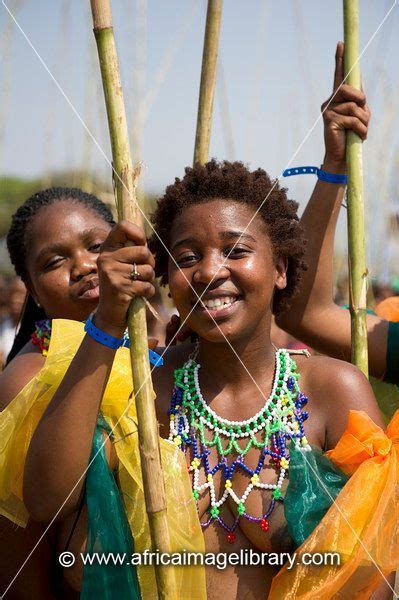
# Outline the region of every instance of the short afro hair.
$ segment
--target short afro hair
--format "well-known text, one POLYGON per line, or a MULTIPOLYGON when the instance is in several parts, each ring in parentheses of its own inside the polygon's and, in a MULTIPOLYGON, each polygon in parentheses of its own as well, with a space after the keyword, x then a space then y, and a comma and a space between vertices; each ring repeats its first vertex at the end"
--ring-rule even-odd
POLYGON ((280 187, 277 180, 272 181, 267 173, 262 169, 251 171, 241 162, 217 161, 213 159, 204 165, 197 164, 193 167, 186 167, 183 179, 176 178, 174 184, 167 187, 164 196, 159 199, 152 220, 155 232, 150 241, 150 247, 155 255, 156 263, 156 275, 161 277, 161 284, 168 284, 168 262, 169 256, 165 248, 170 248, 170 232, 174 220, 186 207, 215 199, 225 199, 247 204, 259 213, 266 225, 272 244, 275 257, 285 257, 288 265, 287 274, 287 287, 282 290, 276 290, 273 300, 273 314, 279 314, 288 308, 290 300, 298 289, 302 273, 307 268, 303 260, 305 242, 297 214, 298 204, 287 198, 286 189, 280 187))

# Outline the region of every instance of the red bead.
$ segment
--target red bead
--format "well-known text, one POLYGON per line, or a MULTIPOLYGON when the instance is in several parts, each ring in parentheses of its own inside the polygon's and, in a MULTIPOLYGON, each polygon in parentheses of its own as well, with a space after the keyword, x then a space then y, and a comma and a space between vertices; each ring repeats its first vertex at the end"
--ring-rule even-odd
POLYGON ((262 518, 260 522, 260 526, 263 531, 267 532, 269 528, 269 523, 266 519, 262 518))
POLYGON ((234 543, 235 539, 235 534, 232 532, 230 532, 229 534, 228 532, 227 539, 230 544, 234 543))

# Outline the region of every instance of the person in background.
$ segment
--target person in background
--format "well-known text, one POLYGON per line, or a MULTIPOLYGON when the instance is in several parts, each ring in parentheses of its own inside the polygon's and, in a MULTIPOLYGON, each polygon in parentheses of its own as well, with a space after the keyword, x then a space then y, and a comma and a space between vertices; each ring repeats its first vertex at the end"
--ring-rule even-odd
MULTIPOLYGON (((308 268, 302 279, 300 292, 292 301, 290 310, 277 317, 277 324, 290 334, 302 340, 321 353, 347 361, 351 360, 351 323, 349 311, 335 303, 333 299, 333 257, 334 239, 338 217, 345 194, 345 184, 318 182, 325 187, 323 202, 318 202, 316 194, 312 195, 301 219, 301 223, 308 242, 305 253, 305 258, 308 268)), ((330 138, 330 148, 334 147, 334 164, 328 169, 336 173, 346 173, 345 150, 347 124, 344 120, 344 115, 356 115, 362 105, 363 109, 364 128, 366 129, 370 113, 363 92, 351 90, 358 98, 358 104, 347 102, 344 110, 339 103, 348 86, 343 83, 343 63, 344 47, 341 42, 337 48, 334 90, 335 96, 323 115, 325 124, 334 123, 334 127, 325 127, 325 136, 330 138)), ((386 320, 370 312, 366 315, 369 356, 369 370, 370 374, 389 383, 399 384, 399 323, 386 320)))
POLYGON ((5 308, 0 325, 0 363, 2 369, 5 364, 7 356, 10 351, 13 344, 20 317, 24 304, 26 296, 26 288, 20 277, 14 277, 5 287, 5 308))

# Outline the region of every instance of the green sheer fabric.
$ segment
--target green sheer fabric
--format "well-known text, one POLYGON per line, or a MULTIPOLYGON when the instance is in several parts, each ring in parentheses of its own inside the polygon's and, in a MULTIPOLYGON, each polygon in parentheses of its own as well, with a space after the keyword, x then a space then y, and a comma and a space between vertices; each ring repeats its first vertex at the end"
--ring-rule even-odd
POLYGON ((386 372, 384 376, 384 381, 392 384, 399 385, 398 360, 399 362, 399 322, 394 322, 390 321, 388 327, 387 347, 386 358, 386 366, 387 364, 386 372))
MULTIPOLYGON (((86 550, 87 554, 99 553, 119 555, 126 554, 126 562, 130 562, 130 557, 134 550, 134 542, 124 508, 120 493, 106 459, 102 431, 110 432, 109 425, 100 414, 93 440, 93 445, 91 457, 92 462, 88 471, 86 481, 86 499, 88 514, 88 536, 86 550)), ((92 600, 97 597, 106 600, 139 600, 141 596, 136 569, 132 564, 116 565, 110 560, 107 565, 96 562, 91 565, 85 564, 81 596, 81 600, 92 600)))
POLYGON ((322 519, 348 480, 347 476, 328 459, 319 448, 312 447, 312 451, 302 451, 291 444, 290 458, 289 482, 284 499, 284 510, 289 532, 298 548, 309 536, 322 519))

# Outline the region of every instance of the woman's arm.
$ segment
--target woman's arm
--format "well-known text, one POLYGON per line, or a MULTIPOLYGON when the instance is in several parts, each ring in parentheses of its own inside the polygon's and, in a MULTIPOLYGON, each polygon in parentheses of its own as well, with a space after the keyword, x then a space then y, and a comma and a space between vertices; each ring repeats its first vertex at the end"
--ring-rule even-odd
MULTIPOLYGON (((279 326, 323 353, 345 360, 350 360, 351 348, 351 324, 349 311, 342 309, 333 302, 333 255, 335 231, 340 208, 344 198, 345 186, 318 181, 301 220, 307 241, 305 259, 309 268, 304 274, 298 294, 292 301, 290 309, 276 319, 279 326)), ((326 154, 323 166, 324 170, 334 173, 342 173, 346 172, 345 155, 345 130, 350 129, 358 133, 362 139, 366 139, 369 114, 364 93, 343 83, 343 44, 339 43, 337 48, 334 84, 334 97, 322 105, 326 154)), ((381 377, 386 369, 386 355, 388 323, 377 317, 367 315, 370 372, 374 375, 381 377)))
MULTIPOLYGON (((101 401, 113 364, 115 350, 101 344, 86 335, 63 380, 33 434, 26 461, 24 476, 24 501, 28 510, 34 519, 47 522, 55 518, 61 518, 75 509, 82 493, 86 470, 89 463, 94 431, 101 401)), ((139 295, 149 297, 154 293, 153 258, 145 245, 145 235, 140 229, 128 222, 122 222, 112 230, 103 246, 99 259, 100 301, 95 317, 95 323, 98 328, 117 338, 123 337, 128 307, 133 297, 139 295), (133 262, 140 266, 140 280, 134 281, 130 278, 133 262), (127 241, 134 242, 134 246, 124 247, 127 241)))

